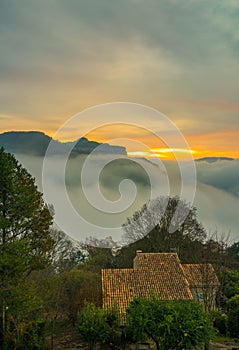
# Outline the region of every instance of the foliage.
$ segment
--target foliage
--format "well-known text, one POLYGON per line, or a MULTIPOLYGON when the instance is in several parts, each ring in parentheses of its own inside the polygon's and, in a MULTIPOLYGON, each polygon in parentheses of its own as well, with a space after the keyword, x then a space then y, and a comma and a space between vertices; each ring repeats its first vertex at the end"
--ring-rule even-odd
POLYGON ((38 349, 38 345, 43 338, 43 332, 40 332, 40 322, 38 319, 42 305, 40 299, 36 297, 36 291, 35 286, 30 284, 29 280, 25 280, 10 290, 8 297, 5 301, 5 334, 4 345, 6 349, 17 349, 26 344, 29 344, 28 349, 38 349), (29 347, 31 343, 32 347, 29 347))
POLYGON ((3 311, 2 323, 6 325, 1 328, 0 343, 4 344, 5 330, 9 324, 5 323, 11 318, 27 322, 26 310, 31 310, 31 305, 33 298, 27 297, 24 289, 25 278, 34 270, 44 268, 49 262, 50 252, 53 246, 53 241, 50 234, 50 226, 52 222, 52 217, 50 212, 43 200, 42 195, 37 189, 34 180, 31 176, 18 162, 13 155, 6 153, 1 147, 0 152, 0 258, 0 281, 1 285, 0 296, 0 304, 3 311), (19 298, 23 298, 25 301, 17 305, 13 302, 19 298), (9 318, 5 317, 6 306, 8 309, 7 313, 9 318))
POLYGON ((62 311, 61 305, 63 293, 63 288, 60 277, 59 275, 53 275, 53 276, 42 278, 38 276, 38 283, 37 293, 41 299, 43 303, 42 308, 46 319, 52 320, 57 319, 57 318, 62 311))
MULTIPOLYGON (((152 200, 143 206, 139 211, 135 212, 132 218, 128 218, 126 223, 123 226, 126 233, 125 238, 129 243, 143 237, 153 230, 157 226, 158 232, 171 232, 170 228, 175 228, 178 233, 188 237, 189 239, 194 240, 196 237, 199 241, 205 239, 206 235, 205 231, 201 224, 197 221, 196 208, 176 197, 162 196, 154 200, 152 200)), ((173 246, 168 248, 174 248, 173 246)))
POLYGON ((12 336, 10 331, 6 336, 5 349, 10 350, 21 350, 25 349, 32 350, 39 350, 43 348, 44 344, 44 339, 45 333, 44 329, 45 323, 41 320, 36 320, 38 321, 33 321, 25 322, 21 323, 21 326, 19 330, 18 336, 12 336))
POLYGON ((137 249, 150 252, 161 252, 176 249, 179 253, 182 262, 212 262, 219 275, 226 301, 231 298, 228 303, 228 316, 218 311, 213 313, 212 318, 213 324, 224 336, 227 325, 230 335, 234 337, 238 336, 239 312, 239 271, 225 270, 225 266, 239 266, 238 242, 227 248, 224 243, 212 237, 206 241, 204 229, 197 220, 196 209, 174 197, 160 198, 147 204, 127 222, 132 224, 131 230, 125 228, 128 242, 138 240, 121 249, 120 254, 112 255, 111 246, 103 249, 99 247, 89 247, 89 254, 86 259, 81 250, 71 253, 71 246, 67 255, 67 262, 61 257, 58 265, 49 267, 53 243, 50 232, 52 217, 50 208, 46 206, 41 195, 37 190, 34 180, 13 156, 0 149, 0 305, 1 312, 0 323, 0 347, 3 348, 3 327, 5 331, 4 347, 8 349, 39 349, 43 340, 45 323, 50 326, 52 339, 59 319, 68 319, 70 325, 74 326, 82 309, 79 326, 81 337, 89 343, 89 348, 93 347, 97 341, 106 343, 121 344, 123 339, 142 340, 149 337, 166 350, 172 348, 179 349, 186 346, 208 343, 211 335, 211 327, 207 317, 200 306, 191 301, 167 301, 137 299, 129 306, 127 327, 121 330, 117 310, 104 311, 97 307, 101 304, 101 280, 100 273, 102 268, 123 267, 130 267, 137 249), (189 210, 188 216, 183 224, 173 233, 169 233, 169 225, 178 204, 181 204, 182 211, 189 210), (158 221, 164 201, 169 201, 162 221, 158 221), (91 302, 84 307, 85 302, 91 302))
POLYGON ((106 311, 105 311, 91 303, 88 303, 85 308, 81 314, 79 320, 79 331, 81 339, 88 343, 89 350, 93 349, 97 341, 104 343, 108 338, 111 332, 111 328, 107 320, 107 315, 106 311))
POLYGON ((28 323, 25 328, 24 332, 22 336, 22 345, 29 350, 38 350, 42 349, 44 343, 45 329, 45 324, 43 320, 39 319, 40 320, 33 321, 28 323))
POLYGON ((157 349, 161 348, 166 350, 175 348, 180 349, 185 348, 186 345, 192 346, 196 346, 200 344, 208 344, 212 336, 212 327, 208 317, 201 305, 193 301, 180 301, 176 300, 172 301, 164 301, 154 298, 148 299, 136 298, 130 305, 127 311, 128 319, 127 328, 133 335, 135 341, 149 338, 155 342, 157 349))
POLYGON ((43 302, 42 309, 45 319, 51 322, 53 329, 54 327, 54 322, 59 319, 68 319, 73 326, 75 325, 78 318, 78 313, 84 308, 85 302, 92 302, 97 305, 101 305, 101 276, 98 274, 80 269, 74 269, 70 270, 66 270, 60 273, 53 273, 49 269, 48 274, 43 272, 38 272, 34 274, 34 280, 38 282, 37 294, 42 301, 43 302))
POLYGON ((193 251, 198 253, 202 251, 203 247, 203 243, 206 237, 206 232, 202 225, 198 222, 196 208, 176 197, 164 197, 162 196, 145 204, 140 210, 135 212, 131 218, 128 218, 126 222, 123 226, 125 232, 124 237, 125 241, 129 244, 127 248, 122 248, 122 254, 127 256, 117 258, 119 267, 128 267, 134 256, 135 250, 140 249, 149 252, 169 252, 173 250, 178 252, 183 262, 195 262, 195 256, 191 252, 193 251), (169 230, 174 227, 176 231, 169 230))
POLYGON ((227 315, 221 311, 219 310, 214 310, 210 312, 210 316, 212 321, 213 326, 217 331, 218 334, 225 336, 227 335, 227 315))
POLYGON ((56 271, 60 272, 68 269, 68 270, 73 268, 80 264, 84 263, 88 255, 86 251, 84 246, 78 242, 70 238, 67 234, 60 230, 53 228, 51 233, 53 238, 55 242, 54 248, 51 255, 52 257, 54 267, 56 271))
POLYGON ((230 270, 225 272, 224 287, 224 293, 227 298, 230 298, 236 295, 237 294, 239 294, 239 272, 230 270))
POLYGON ((228 314, 228 330, 229 336, 236 338, 239 338, 239 294, 237 295, 236 295, 230 299, 228 305, 229 309, 228 314))
POLYGON ((122 336, 122 330, 120 326, 120 318, 118 310, 114 308, 110 310, 104 310, 98 307, 91 303, 87 303, 86 306, 80 316, 79 323, 79 327, 80 335, 83 340, 87 341, 89 349, 93 349, 97 341, 98 342, 111 344, 117 345, 121 344, 122 336))
MULTIPOLYGON (((49 255, 47 253, 53 248, 53 241, 50 235, 50 226, 52 222, 52 217, 48 208, 43 201, 42 194, 38 191, 33 178, 17 161, 13 155, 4 152, 3 149, 0 149, 0 167, 1 171, 0 176, 0 244, 1 254, 6 260, 13 246, 13 258, 19 259, 19 254, 22 259, 22 272, 27 273, 32 270, 40 267, 44 267, 48 260, 49 255), (17 242, 21 245, 17 257, 15 253, 17 242)), ((2 263, 1 278, 4 273, 4 265, 2 263)))
POLYGON ((101 269, 108 268, 112 268, 113 258, 110 248, 105 248, 95 247, 89 246, 88 249, 89 254, 88 259, 87 259, 82 267, 85 270, 97 273, 101 273, 101 269))
POLYGON ((120 315, 118 310, 117 307, 113 307, 113 309, 109 310, 106 311, 106 321, 107 323, 110 327, 110 333, 107 340, 106 341, 111 343, 112 344, 117 345, 121 344, 122 340, 122 330, 120 326, 120 315))
POLYGON ((100 275, 93 272, 86 271, 78 269, 74 269, 72 270, 63 272, 60 277, 63 288, 63 293, 61 302, 62 304, 62 309, 67 310, 67 314, 68 318, 74 327, 77 320, 79 311, 84 307, 85 302, 92 302, 97 305, 100 305, 101 301, 101 279, 100 275))
POLYGON ((231 260, 232 260, 233 263, 233 267, 238 270, 239 270, 239 242, 236 242, 232 244, 227 250, 228 255, 229 255, 231 260))

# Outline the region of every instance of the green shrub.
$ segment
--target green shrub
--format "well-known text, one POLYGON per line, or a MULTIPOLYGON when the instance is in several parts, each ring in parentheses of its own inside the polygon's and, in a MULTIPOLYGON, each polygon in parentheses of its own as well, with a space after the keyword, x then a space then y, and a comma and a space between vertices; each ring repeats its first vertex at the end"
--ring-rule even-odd
POLYGON ((227 315, 224 313, 218 310, 215 310, 211 312, 211 317, 213 325, 213 326, 217 331, 220 335, 226 336, 227 334, 227 315))
POLYGON ((91 303, 88 303, 80 315, 79 322, 79 331, 81 339, 87 342, 89 350, 92 350, 97 342, 105 343, 108 338, 110 334, 111 330, 110 326, 107 322, 107 315, 105 311, 91 303))
POLYGON ((228 313, 228 320, 227 324, 228 326, 228 335, 231 337, 235 338, 239 338, 239 294, 231 298, 228 303, 229 310, 228 313))

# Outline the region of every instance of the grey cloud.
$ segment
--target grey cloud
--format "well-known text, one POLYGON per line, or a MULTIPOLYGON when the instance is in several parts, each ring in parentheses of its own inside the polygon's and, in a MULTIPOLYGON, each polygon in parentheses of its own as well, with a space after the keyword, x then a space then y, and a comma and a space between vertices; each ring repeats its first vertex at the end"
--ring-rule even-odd
MULTIPOLYGON (((117 59, 118 48, 130 49, 130 45, 142 45, 154 50, 163 49, 166 55, 177 60, 182 59, 183 64, 191 62, 192 65, 204 65, 209 57, 214 61, 222 58, 216 55, 226 53, 236 40, 229 37, 234 35, 237 25, 236 9, 229 11, 230 5, 222 7, 215 2, 201 1, 197 2, 191 1, 169 1, 161 2, 154 0, 137 4, 126 0, 114 2, 106 0, 100 1, 50 1, 32 2, 28 0, 24 0, 18 3, 10 1, 1 7, 1 29, 3 33, 1 41, 4 49, 2 54, 5 58, 5 65, 10 64, 12 70, 17 59, 24 66, 24 58, 28 57, 29 70, 39 67, 40 71, 49 69, 40 62, 45 57, 59 62, 84 61, 88 59, 97 61, 103 58, 107 63, 115 54, 117 59), (222 26, 220 21, 222 16, 224 19, 222 26)), ((54 67, 50 68, 54 71, 54 67)))
POLYGON ((212 186, 206 185, 199 182, 197 189, 197 191, 194 203, 198 210, 199 219, 203 224, 207 230, 209 234, 209 236, 216 231, 217 231, 219 239, 221 235, 227 236, 229 234, 231 242, 239 240, 238 228, 239 224, 239 218, 238 214, 239 208, 239 199, 227 192, 221 190, 212 186))
POLYGON ((206 162, 198 163, 197 168, 198 180, 203 183, 225 191, 230 193, 239 198, 239 160, 235 160, 233 161, 218 161, 212 164, 206 162))

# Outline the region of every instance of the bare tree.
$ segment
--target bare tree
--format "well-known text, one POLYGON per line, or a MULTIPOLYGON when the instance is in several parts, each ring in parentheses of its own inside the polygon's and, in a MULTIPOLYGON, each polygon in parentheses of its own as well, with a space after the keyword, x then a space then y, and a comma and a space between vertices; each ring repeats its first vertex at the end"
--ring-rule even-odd
POLYGON ((196 208, 186 202, 181 200, 177 197, 163 197, 163 196, 151 201, 146 204, 130 218, 129 217, 123 227, 125 232, 124 239, 128 244, 139 240, 145 237, 154 239, 153 246, 157 247, 158 251, 168 251, 173 248, 180 249, 180 247, 188 241, 192 241, 203 242, 206 238, 206 232, 202 225, 198 222, 197 217, 196 208), (172 227, 176 230, 172 232, 172 227), (154 231, 154 235, 150 234, 154 231), (183 222, 182 218, 185 218, 183 222))

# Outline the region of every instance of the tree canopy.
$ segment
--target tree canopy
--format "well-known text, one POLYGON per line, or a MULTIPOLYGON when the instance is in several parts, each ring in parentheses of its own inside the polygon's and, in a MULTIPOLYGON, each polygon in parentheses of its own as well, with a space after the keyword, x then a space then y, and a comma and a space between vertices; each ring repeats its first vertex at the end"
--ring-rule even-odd
POLYGON ((234 295, 229 301, 228 305, 229 309, 228 314, 228 332, 231 337, 238 338, 239 334, 239 294, 234 295))
POLYGON ((174 227, 174 232, 170 233, 173 236, 175 232, 180 233, 192 240, 196 239, 201 240, 205 239, 206 233, 202 225, 197 221, 196 208, 192 206, 187 202, 182 200, 177 197, 162 196, 150 201, 146 204, 138 211, 136 211, 130 219, 129 217, 123 227, 125 234, 125 239, 130 243, 140 239, 156 228, 161 232, 165 232, 169 233, 171 230, 170 228, 174 227))
POLYGON ((163 301, 153 297, 151 299, 135 298, 127 310, 128 322, 128 332, 132 334, 134 340, 139 340, 150 339, 155 342, 157 349, 162 349, 166 350, 171 349, 181 349, 186 348, 187 345, 194 346, 202 344, 208 345, 212 335, 212 328, 208 316, 201 305, 192 300, 179 301, 179 300, 163 301))
POLYGON ((97 308, 93 303, 88 303, 85 308, 80 315, 79 322, 79 330, 80 336, 83 340, 87 342, 89 350, 93 349, 97 341, 103 342, 107 339, 111 332, 111 328, 107 321, 107 315, 106 311, 102 310, 101 308, 97 308))
POLYGON ((117 261, 119 267, 129 267, 137 249, 149 252, 168 252, 173 251, 178 253, 183 262, 196 262, 201 261, 201 254, 204 249, 203 244, 206 239, 206 232, 204 228, 197 218, 197 212, 196 208, 177 197, 166 197, 162 196, 147 203, 139 210, 134 213, 132 217, 127 219, 126 223, 123 225, 124 235, 124 240, 128 245, 123 247, 117 261), (172 225, 175 229, 174 233, 171 231, 172 225))
POLYGON ((27 271, 37 268, 45 263, 48 257, 47 252, 52 249, 53 241, 50 235, 50 226, 52 222, 52 217, 47 206, 43 201, 42 194, 38 191, 33 178, 18 162, 13 155, 6 153, 0 148, 0 235, 1 255, 8 252, 9 247, 15 248, 15 245, 20 242, 21 248, 25 250, 24 253, 27 257, 24 270, 27 271))
POLYGON ((1 147, 0 152, 0 281, 1 285, 0 298, 0 304, 3 311, 2 319, 0 322, 2 338, 3 340, 6 324, 6 319, 5 310, 8 310, 8 316, 14 310, 11 310, 12 300, 16 297, 15 292, 16 290, 20 291, 19 284, 24 282, 24 278, 34 270, 45 267, 49 260, 51 250, 53 246, 53 240, 50 234, 50 228, 52 221, 52 217, 50 212, 42 197, 42 194, 38 191, 33 178, 18 162, 13 155, 6 153, 1 147))

